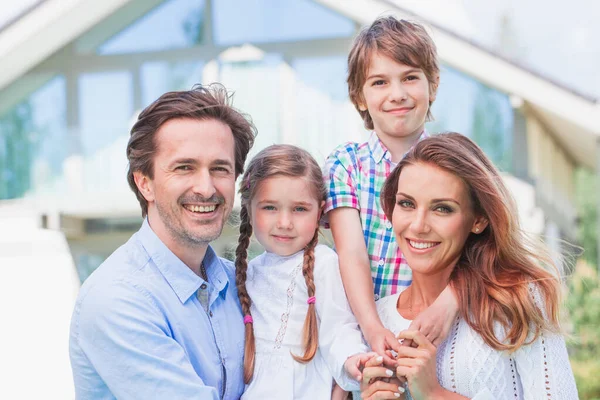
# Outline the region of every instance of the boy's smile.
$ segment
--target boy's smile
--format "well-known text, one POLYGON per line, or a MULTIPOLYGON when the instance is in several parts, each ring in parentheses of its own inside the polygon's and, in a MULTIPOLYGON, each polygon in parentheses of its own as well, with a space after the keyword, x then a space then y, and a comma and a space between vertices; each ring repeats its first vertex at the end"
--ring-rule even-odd
POLYGON ((371 58, 362 92, 364 103, 360 105, 361 109, 368 110, 373 121, 374 129, 383 143, 388 147, 396 147, 390 144, 399 139, 411 145, 418 139, 424 128, 430 103, 433 99, 429 92, 429 83, 422 69, 399 63, 388 57, 379 53, 374 53, 371 58))

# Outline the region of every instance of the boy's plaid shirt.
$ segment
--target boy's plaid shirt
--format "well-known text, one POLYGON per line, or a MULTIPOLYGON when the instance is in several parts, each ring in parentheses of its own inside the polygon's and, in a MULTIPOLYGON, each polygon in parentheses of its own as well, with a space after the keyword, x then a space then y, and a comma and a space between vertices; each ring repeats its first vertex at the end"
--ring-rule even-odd
MULTIPOLYGON (((325 212, 341 207, 351 207, 359 211, 369 258, 374 288, 375 299, 394 294, 411 284, 412 273, 405 259, 397 245, 391 223, 385 216, 380 203, 380 193, 386 178, 391 172, 396 164, 391 161, 391 156, 374 131, 372 132, 367 143, 347 143, 337 147, 326 160, 324 172, 328 193, 325 212)), ((428 136, 425 131, 421 136, 420 140, 428 136)))

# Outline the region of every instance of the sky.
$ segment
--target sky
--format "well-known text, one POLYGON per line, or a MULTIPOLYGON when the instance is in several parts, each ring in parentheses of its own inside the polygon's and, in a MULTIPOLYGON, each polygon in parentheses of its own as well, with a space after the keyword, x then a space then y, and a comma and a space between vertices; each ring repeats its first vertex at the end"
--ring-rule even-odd
POLYGON ((399 5, 421 16, 450 29, 490 49, 503 53, 523 65, 585 94, 600 99, 600 11, 600 0, 505 0, 492 2, 483 0, 393 0, 399 5))
POLYGON ((600 99, 600 6, 600 0, 571 0, 567 1, 547 0, 503 0, 501 9, 497 2, 487 4, 478 0, 464 0, 467 9, 478 29, 480 37, 484 44, 492 44, 498 36, 499 24, 492 22, 503 13, 510 16, 515 34, 515 39, 519 42, 518 58, 524 63, 586 93, 600 99))

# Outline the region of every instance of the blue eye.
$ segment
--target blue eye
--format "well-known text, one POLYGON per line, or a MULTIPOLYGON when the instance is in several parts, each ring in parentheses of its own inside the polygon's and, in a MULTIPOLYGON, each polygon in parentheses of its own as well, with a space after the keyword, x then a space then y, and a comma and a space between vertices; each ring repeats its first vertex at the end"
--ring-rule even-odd
POLYGON ((372 83, 372 86, 377 86, 385 84, 385 81, 383 80, 377 80, 372 83))
POLYGON ((270 205, 266 205, 262 207, 263 210, 272 211, 276 209, 275 206, 270 205))
POLYGON ((436 206, 434 210, 446 214, 453 212, 453 209, 450 207, 443 205, 439 205, 441 206, 436 206))
POLYGON ((414 208, 414 204, 409 200, 403 199, 397 201, 397 205, 403 208, 414 208))
POLYGON ((294 211, 303 212, 308 211, 306 207, 300 206, 296 207, 295 207, 294 211))

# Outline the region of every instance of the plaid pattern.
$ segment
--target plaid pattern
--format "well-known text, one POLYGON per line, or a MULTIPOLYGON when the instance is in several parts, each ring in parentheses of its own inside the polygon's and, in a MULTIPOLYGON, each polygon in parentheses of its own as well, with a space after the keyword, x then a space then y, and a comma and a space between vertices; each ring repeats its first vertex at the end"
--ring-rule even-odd
MULTIPOLYGON (((386 178, 391 172, 396 164, 391 161, 391 155, 373 131, 367 143, 346 143, 336 148, 327 159, 324 172, 328 193, 325 212, 341 207, 351 207, 359 211, 369 258, 374 288, 375 299, 397 293, 401 288, 409 286, 412 280, 412 273, 405 259, 397 245, 391 223, 385 216, 380 203, 380 192, 386 178)), ((423 132, 420 139, 427 137, 427 133, 423 132)))

